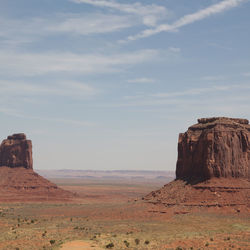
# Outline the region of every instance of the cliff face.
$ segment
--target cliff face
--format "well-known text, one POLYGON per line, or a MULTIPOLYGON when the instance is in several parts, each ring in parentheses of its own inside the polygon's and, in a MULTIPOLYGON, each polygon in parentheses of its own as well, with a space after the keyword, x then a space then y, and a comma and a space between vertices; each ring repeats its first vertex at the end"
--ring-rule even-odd
POLYGON ((15 134, 11 136, 6 137, 8 138, 4 140, 3 141, 0 146, 0 167, 2 166, 6 166, 11 168, 22 167, 28 169, 33 169, 32 150, 32 144, 31 140, 27 140, 25 134, 15 134))
POLYGON ((188 131, 179 135, 178 150, 178 157, 176 169, 176 178, 188 180, 191 179, 209 179, 213 177, 249 178, 250 158, 250 128, 249 121, 245 119, 237 119, 221 117, 216 117, 214 118, 208 118, 198 119, 198 124, 189 127, 188 131))

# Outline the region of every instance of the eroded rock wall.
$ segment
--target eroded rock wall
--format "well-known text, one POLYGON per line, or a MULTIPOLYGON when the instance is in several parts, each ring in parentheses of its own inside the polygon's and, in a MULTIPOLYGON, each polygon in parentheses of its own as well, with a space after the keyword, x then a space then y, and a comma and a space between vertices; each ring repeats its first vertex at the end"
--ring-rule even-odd
POLYGON ((3 141, 0 146, 0 167, 2 166, 6 166, 11 168, 22 167, 26 168, 27 169, 33 169, 32 148, 32 144, 31 140, 26 140, 26 135, 21 133, 22 134, 15 134, 11 136, 8 136, 7 139, 3 140, 3 141))
POLYGON ((209 179, 213 177, 218 177, 249 178, 250 158, 250 128, 249 121, 245 119, 235 119, 223 117, 216 117, 212 118, 206 118, 198 119, 198 124, 189 127, 188 131, 179 135, 178 150, 178 157, 176 169, 176 175, 177 179, 209 179))

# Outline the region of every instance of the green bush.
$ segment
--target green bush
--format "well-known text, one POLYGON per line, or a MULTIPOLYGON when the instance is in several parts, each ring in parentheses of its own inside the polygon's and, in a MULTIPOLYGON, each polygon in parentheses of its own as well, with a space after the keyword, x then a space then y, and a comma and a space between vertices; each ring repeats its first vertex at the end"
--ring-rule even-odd
POLYGON ((50 240, 50 244, 52 245, 55 244, 55 240, 50 240))
POLYGON ((138 238, 136 239, 135 240, 136 245, 139 245, 140 241, 138 238))
POLYGON ((114 246, 114 244, 112 242, 108 244, 107 243, 106 248, 113 248, 114 246))
POLYGON ((125 240, 124 241, 124 245, 125 243, 126 247, 129 247, 129 242, 125 240))

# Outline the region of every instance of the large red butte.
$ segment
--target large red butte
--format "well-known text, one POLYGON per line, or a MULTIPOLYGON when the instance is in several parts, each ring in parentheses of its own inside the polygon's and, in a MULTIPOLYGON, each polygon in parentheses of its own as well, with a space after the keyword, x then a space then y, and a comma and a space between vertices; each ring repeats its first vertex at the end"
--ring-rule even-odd
POLYGON ((250 160, 250 128, 249 121, 245 119, 237 119, 222 117, 216 117, 212 118, 206 118, 198 119, 198 123, 189 127, 188 131, 179 135, 178 150, 178 157, 176 169, 176 178, 185 180, 208 179, 215 177, 248 178, 249 174, 250 160))

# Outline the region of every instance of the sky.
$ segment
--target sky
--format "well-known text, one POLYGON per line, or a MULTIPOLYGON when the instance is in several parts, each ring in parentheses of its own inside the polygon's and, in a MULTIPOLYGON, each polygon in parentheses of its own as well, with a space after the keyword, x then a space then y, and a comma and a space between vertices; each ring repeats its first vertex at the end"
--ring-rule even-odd
POLYGON ((185 131, 201 117, 226 116, 250 119, 250 0, 157 0, 153 1, 107 0, 0 0, 0 141, 14 133, 24 132, 33 143, 34 169, 131 170, 175 170, 177 155, 178 134, 185 131))

